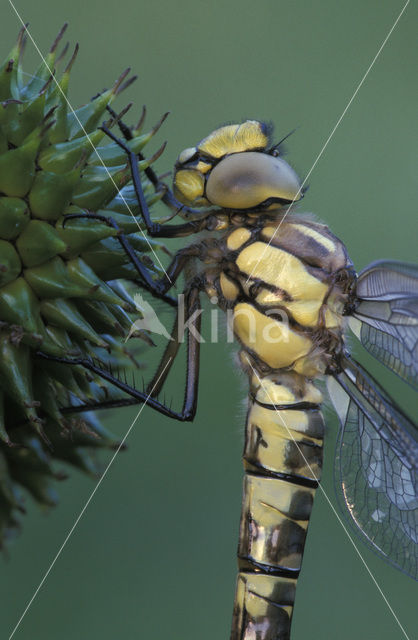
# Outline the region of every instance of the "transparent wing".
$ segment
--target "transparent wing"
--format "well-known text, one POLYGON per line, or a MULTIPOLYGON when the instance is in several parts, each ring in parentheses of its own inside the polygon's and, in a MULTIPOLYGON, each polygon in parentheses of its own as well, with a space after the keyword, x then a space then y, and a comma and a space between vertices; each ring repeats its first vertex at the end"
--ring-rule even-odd
POLYGON ((418 389, 418 266, 392 261, 379 261, 371 264, 359 274, 356 288, 357 306, 350 320, 350 327, 370 353, 414 387, 418 389))
POLYGON ((337 492, 356 526, 356 530, 371 547, 399 569, 418 580, 418 444, 416 438, 416 428, 375 381, 357 363, 346 360, 345 371, 329 379, 329 392, 341 423, 335 466, 337 492))

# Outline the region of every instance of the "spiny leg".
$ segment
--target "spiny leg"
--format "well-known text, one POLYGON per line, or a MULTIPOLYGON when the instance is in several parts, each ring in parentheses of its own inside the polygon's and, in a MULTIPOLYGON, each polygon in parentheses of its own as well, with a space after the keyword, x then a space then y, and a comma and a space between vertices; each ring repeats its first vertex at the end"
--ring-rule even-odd
MULTIPOLYGON (((199 287, 192 288, 186 293, 185 306, 185 327, 190 321, 192 328, 188 333, 188 342, 187 371, 191 366, 199 368, 199 360, 200 349, 198 349, 201 324, 201 308, 199 294, 202 285, 200 283, 199 287), (194 362, 189 362, 191 357, 194 362), (197 316, 193 321, 193 315, 197 316), (189 344, 192 339, 192 345, 189 344)), ((168 343, 157 369, 152 380, 147 386, 147 390, 153 398, 159 394, 167 378, 178 352, 181 342, 179 317, 180 309, 178 308, 174 325, 171 334, 171 339, 168 343)))
POLYGON ((151 381, 147 386, 146 391, 151 394, 152 398, 158 396, 174 362, 179 350, 180 345, 179 326, 179 308, 177 308, 175 321, 170 335, 170 339, 167 343, 166 347, 157 369, 151 381))
MULTIPOLYGON (((196 286, 190 289, 186 295, 186 317, 191 320, 187 338, 187 366, 185 394, 182 410, 178 412, 174 411, 163 403, 153 397, 153 393, 139 390, 116 377, 100 363, 87 358, 64 358, 48 355, 41 352, 36 353, 38 357, 68 365, 80 365, 96 374, 128 395, 130 398, 94 404, 85 404, 63 409, 64 413, 82 412, 96 409, 144 403, 165 416, 182 421, 192 421, 196 412, 198 384, 200 344, 199 340, 201 321, 201 309, 199 297, 200 289, 196 286)), ((166 379, 165 370, 159 368, 161 378, 166 379)), ((172 360, 168 360, 165 366, 166 370, 171 367, 172 360)), ((154 384, 158 386, 160 381, 157 379, 154 384)))

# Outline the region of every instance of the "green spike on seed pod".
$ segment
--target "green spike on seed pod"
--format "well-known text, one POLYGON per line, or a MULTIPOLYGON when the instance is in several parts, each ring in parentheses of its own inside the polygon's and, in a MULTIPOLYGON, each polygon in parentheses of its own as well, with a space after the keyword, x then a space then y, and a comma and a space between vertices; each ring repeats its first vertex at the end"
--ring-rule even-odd
POLYGON ((0 100, 4 100, 12 98, 18 98, 18 95, 14 95, 16 88, 16 84, 17 72, 24 39, 25 32, 26 28, 24 26, 19 32, 16 44, 14 46, 4 61, 0 70, 0 100))
POLYGON ((52 381, 46 372, 38 367, 36 367, 33 380, 34 394, 40 404, 40 410, 52 418, 59 424, 65 427, 65 421, 61 413, 56 399, 56 395, 52 381))
POLYGON ((31 288, 22 276, 0 289, 0 318, 9 325, 9 331, 15 336, 16 340, 37 350, 41 348, 48 354, 63 357, 66 353, 66 348, 64 351, 58 343, 50 338, 47 332, 41 317, 40 312, 39 302, 31 288))
MULTIPOLYGON (((109 209, 105 210, 100 209, 98 212, 99 215, 103 215, 112 218, 121 230, 123 232, 126 234, 130 234, 139 230, 142 226, 142 221, 137 217, 135 217, 128 212, 126 214, 122 214, 115 211, 109 209)), ((98 238, 99 240, 103 238, 98 238)), ((126 205, 125 208, 126 211, 126 205)))
POLYGON ((15 472, 16 480, 26 488, 37 502, 47 507, 51 507, 56 506, 58 499, 57 491, 50 485, 48 476, 25 468, 25 467, 16 465, 17 469, 15 472))
POLYGON ((57 106, 55 117, 55 121, 48 133, 48 137, 50 144, 57 144, 68 140, 69 136, 68 114, 69 104, 67 97, 71 70, 78 53, 78 44, 76 44, 74 51, 63 73, 61 78, 58 82, 54 82, 54 86, 47 97, 47 109, 53 106, 57 106))
MULTIPOLYGON (((116 166, 122 164, 126 159, 126 153, 115 142, 102 147, 98 147, 96 156, 91 159, 91 164, 98 165, 104 163, 108 166, 116 166)), ((137 154, 141 152, 143 148, 147 145, 158 131, 168 115, 168 111, 148 133, 134 137, 126 143, 130 150, 137 154)))
POLYGON ((45 474, 53 476, 54 474, 53 470, 50 464, 50 459, 46 450, 34 433, 25 431, 20 426, 16 428, 16 433, 19 434, 19 441, 22 446, 14 449, 13 454, 12 454, 15 460, 19 458, 23 461, 25 468, 45 474))
POLYGON ((85 262, 101 277, 102 272, 108 268, 112 269, 128 262, 129 258, 123 250, 118 242, 113 238, 107 238, 92 245, 85 251, 81 255, 85 262))
POLYGON ((67 246, 53 227, 46 222, 38 220, 31 220, 26 227, 17 240, 16 245, 23 263, 27 267, 32 267, 41 264, 66 250, 67 246))
MULTIPOLYGON (((121 326, 124 328, 125 332, 131 328, 133 321, 132 317, 120 307, 115 305, 112 309, 112 313, 115 317, 121 326)), ((124 337, 126 337, 126 333, 124 333, 124 337)))
MULTIPOLYGON (((58 234, 68 248, 64 257, 70 257, 78 255, 83 251, 96 242, 108 237, 116 236, 118 232, 113 227, 94 219, 88 220, 88 218, 67 220, 65 223, 65 217, 58 219, 55 227, 58 234)), ((73 206, 66 210, 66 214, 78 211, 83 215, 83 210, 77 207, 73 206)))
MULTIPOLYGON (((28 103, 16 104, 14 109, 15 117, 9 117, 8 123, 4 127, 8 142, 16 146, 21 145, 24 139, 30 134, 33 129, 41 124, 43 120, 45 109, 45 93, 43 93, 34 100, 28 103)), ((8 109, 11 113, 12 109, 11 104, 8 109)))
POLYGON ((24 230, 30 219, 29 209, 27 204, 23 199, 12 197, 0 197, 0 238, 7 240, 12 240, 18 237, 20 233, 24 230))
MULTIPOLYGON (((140 210, 135 192, 131 184, 129 184, 121 189, 107 205, 107 209, 126 215, 131 215, 139 216, 140 210)), ((154 193, 154 188, 150 181, 144 178, 142 183, 144 195, 147 203, 150 207, 150 202, 155 199, 156 195, 158 200, 162 198, 163 192, 154 193)))
POLYGON ((86 398, 91 402, 100 402, 103 398, 103 392, 95 386, 90 383, 91 379, 85 369, 79 368, 74 368, 73 373, 77 383, 81 389, 86 398))
POLYGON ((57 451, 57 457, 61 458, 96 479, 103 470, 103 464, 101 464, 96 460, 92 454, 87 454, 83 448, 79 447, 75 447, 70 450, 67 448, 62 451, 57 451))
POLYGON ((41 304, 41 313, 44 318, 51 323, 66 330, 73 336, 88 340, 99 347, 106 348, 106 343, 85 320, 74 304, 67 300, 59 299, 53 300, 44 300, 41 304))
POLYGON ((29 202, 32 213, 37 218, 54 221, 58 219, 69 204, 72 196, 81 178, 80 169, 76 168, 69 172, 62 174, 58 174, 45 171, 38 172, 32 186, 29 195, 29 202))
POLYGON ((68 273, 71 280, 78 285, 90 291, 89 297, 92 299, 99 300, 111 304, 118 304, 126 307, 126 303, 120 299, 118 295, 114 293, 112 289, 98 277, 90 267, 80 258, 76 258, 67 262, 68 273))
POLYGON ((36 404, 33 397, 30 349, 26 346, 21 344, 17 346, 11 343, 8 333, 0 332, 0 374, 2 382, 2 388, 22 409, 27 419, 33 422, 38 422, 38 417, 36 411, 36 404))
MULTIPOLYGON (((103 162, 107 167, 120 166, 126 161, 126 153, 115 143, 97 147, 97 152, 90 162, 90 165, 103 166, 103 162)), ((127 146, 136 154, 141 151, 149 140, 151 136, 140 136, 127 142, 127 146)))
POLYGON ((80 138, 51 145, 42 150, 39 155, 38 163, 41 168, 46 171, 50 171, 56 174, 64 174, 70 171, 79 163, 82 158, 87 161, 92 154, 95 155, 95 149, 105 135, 102 130, 96 130, 87 137, 80 138))
POLYGON ((32 133, 20 147, 8 151, 0 155, 0 191, 7 196, 11 196, 24 197, 28 192, 32 184, 35 174, 36 167, 35 162, 36 157, 41 141, 41 128, 35 129, 35 135, 32 133))
POLYGON ((91 102, 68 114, 68 123, 70 131, 70 139, 79 137, 94 130, 100 122, 105 112, 106 106, 111 104, 115 97, 123 90, 132 83, 135 77, 125 81, 130 72, 128 67, 119 77, 112 88, 101 93, 92 100, 91 102))
POLYGON ((78 206, 92 210, 96 210, 104 206, 110 199, 114 197, 115 193, 125 185, 130 180, 130 171, 127 164, 122 167, 118 166, 109 170, 107 167, 99 166, 88 167, 83 173, 83 179, 74 192, 72 202, 78 206))
POLYGON ((67 389, 77 397, 84 399, 82 392, 74 377, 73 373, 74 367, 69 367, 68 365, 64 365, 53 361, 43 360, 39 362, 38 367, 44 371, 52 381, 53 379, 67 389))
POLYGON ((53 73, 57 53, 57 49, 60 42, 68 25, 65 23, 61 29, 48 52, 36 71, 33 73, 31 78, 27 84, 22 88, 20 94, 22 98, 29 100, 33 100, 38 93, 42 90, 46 83, 51 77, 51 73, 53 73))
POLYGON ((5 286, 0 289, 0 318, 11 325, 21 326, 26 333, 30 334, 38 334, 41 339, 42 323, 39 312, 39 302, 31 288, 23 277, 19 277, 11 283, 5 286))
POLYGON ((109 306, 100 301, 80 300, 77 303, 77 307, 82 314, 96 330, 102 333, 109 333, 121 336, 125 336, 125 331, 123 327, 113 314, 112 312, 116 305, 109 306))
MULTIPOLYGON (((130 179, 130 171, 128 165, 111 167, 110 170, 102 166, 92 166, 83 172, 83 181, 75 191, 73 201, 78 206, 96 210, 102 208, 105 204, 109 203, 119 189, 120 190, 130 179)), ((160 157, 165 148, 165 142, 151 158, 139 162, 138 167, 141 171, 147 168, 160 157)))
MULTIPOLYGON (((73 344, 69 335, 64 329, 46 324, 45 329, 45 333, 48 338, 49 343, 51 343, 57 346, 61 352, 63 356, 69 357, 74 356, 79 356, 80 352, 77 346, 73 344)), ((40 345, 39 349, 53 356, 53 353, 45 349, 45 341, 40 345)))
POLYGON ((88 289, 77 284, 71 279, 65 262, 58 256, 38 266, 26 269, 24 272, 24 277, 39 298, 52 298, 61 297, 65 298, 90 296, 92 292, 89 287, 88 289))

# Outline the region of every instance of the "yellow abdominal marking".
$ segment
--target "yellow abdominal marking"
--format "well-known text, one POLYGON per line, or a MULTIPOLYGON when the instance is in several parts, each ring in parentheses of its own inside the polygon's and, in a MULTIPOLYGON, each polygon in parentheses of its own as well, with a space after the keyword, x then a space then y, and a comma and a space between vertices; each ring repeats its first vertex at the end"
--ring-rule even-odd
POLYGON ((293 607, 288 605, 282 605, 276 604, 278 600, 289 601, 289 595, 296 584, 296 579, 265 575, 258 573, 241 573, 238 578, 236 600, 241 603, 245 603, 245 609, 248 616, 252 619, 267 619, 271 612, 272 602, 276 610, 280 608, 290 617, 292 613, 293 607))
MULTIPOLYGON (((276 442, 276 448, 275 455, 277 455, 277 448, 279 445, 279 440, 293 440, 296 442, 308 442, 314 444, 321 444, 321 440, 305 434, 303 430, 303 421, 299 421, 299 424, 289 416, 291 410, 273 410, 254 404, 250 411, 249 418, 249 422, 262 428, 264 439, 276 442), (292 429, 292 426, 297 427, 292 429)), ((270 455, 267 447, 263 453, 266 456, 270 455)), ((278 465, 278 460, 272 460, 273 464, 278 465)), ((275 447, 271 446, 271 453, 273 453, 275 447)), ((285 443, 279 446, 285 446, 285 443)))
POLYGON ((317 404, 322 403, 323 397, 319 389, 311 383, 305 382, 302 394, 297 394, 293 392, 288 385, 280 383, 274 379, 264 378, 257 390, 257 401, 264 404, 277 405, 293 402, 294 403, 302 401, 317 404))
MULTIPOLYGON (((257 520, 265 523, 266 528, 272 525, 277 525, 280 521, 289 518, 298 523, 302 527, 306 529, 308 521, 296 520, 288 516, 291 511, 294 488, 285 487, 284 484, 288 484, 285 480, 262 478, 252 476, 249 483, 250 493, 250 500, 256 507, 254 511, 257 520)), ((315 493, 311 490, 312 495, 315 493)))

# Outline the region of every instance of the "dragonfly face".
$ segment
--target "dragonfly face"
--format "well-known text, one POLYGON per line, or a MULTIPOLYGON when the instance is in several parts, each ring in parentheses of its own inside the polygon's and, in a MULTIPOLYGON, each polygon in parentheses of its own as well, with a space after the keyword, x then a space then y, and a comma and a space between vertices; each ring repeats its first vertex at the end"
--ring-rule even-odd
MULTIPOLYGON (((234 334, 240 347, 239 360, 248 377, 249 387, 244 456, 245 477, 238 554, 239 566, 231 640, 288 640, 296 585, 299 574, 314 495, 320 480, 324 423, 321 411, 322 395, 315 382, 324 377, 341 423, 336 459, 336 476, 351 518, 362 538, 398 568, 417 578, 418 503, 417 492, 418 449, 415 426, 374 379, 349 354, 345 343, 348 321, 365 348, 404 379, 417 387, 418 301, 418 267, 387 261, 374 262, 357 277, 343 243, 324 225, 291 210, 291 203, 301 197, 300 180, 280 155, 280 147, 272 145, 267 127, 261 123, 249 121, 223 127, 181 153, 175 167, 174 194, 166 189, 163 201, 186 221, 176 225, 153 224, 145 205, 137 167, 138 158, 121 139, 104 129, 128 154, 143 220, 151 237, 178 237, 203 231, 211 232, 178 252, 161 281, 154 281, 120 232, 118 237, 137 270, 139 282, 155 296, 173 302, 166 294, 183 271, 188 273, 185 285, 186 318, 189 326, 185 400, 181 411, 172 410, 157 399, 180 347, 178 317, 162 361, 146 392, 133 387, 92 361, 69 361, 94 371, 123 392, 120 399, 106 406, 144 402, 163 414, 179 420, 192 420, 196 412, 199 365, 200 293, 207 292, 231 316, 234 334)), ((161 186, 152 170, 147 174, 158 190, 161 186)))
POLYGON ((194 148, 186 149, 180 154, 176 164, 174 180, 174 191, 181 202, 191 206, 216 206, 229 210, 276 210, 301 198, 301 187, 296 173, 278 154, 277 148, 271 147, 268 151, 269 141, 266 125, 255 121, 247 121, 240 125, 230 125, 222 127, 203 140, 194 148))

